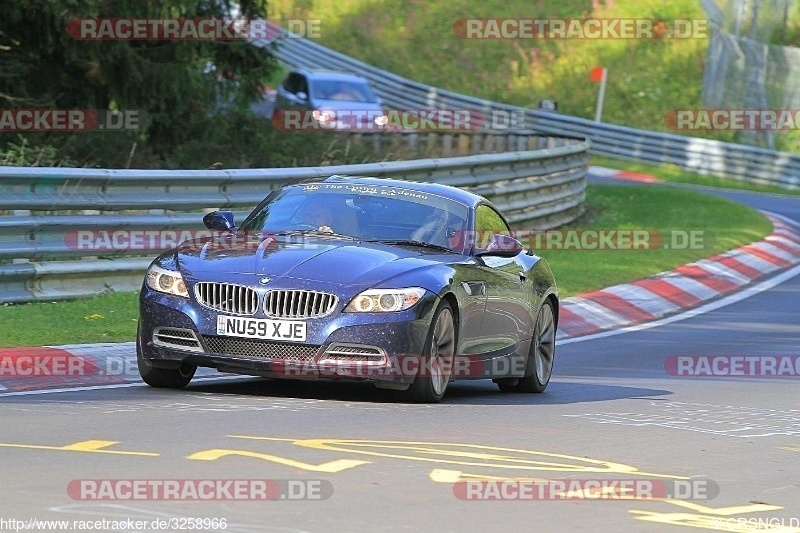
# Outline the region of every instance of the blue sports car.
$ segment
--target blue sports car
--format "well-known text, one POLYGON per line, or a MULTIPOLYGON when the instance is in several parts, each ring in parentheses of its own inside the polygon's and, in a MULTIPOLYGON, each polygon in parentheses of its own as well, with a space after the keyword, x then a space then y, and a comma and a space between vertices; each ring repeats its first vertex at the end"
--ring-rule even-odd
POLYGON ((276 189, 237 227, 230 211, 216 211, 203 217, 213 236, 186 242, 156 258, 148 269, 141 292, 137 352, 138 368, 144 381, 154 387, 182 388, 190 382, 198 366, 235 374, 298 379, 368 379, 380 388, 399 390, 411 402, 441 401, 451 380, 462 379, 493 379, 503 391, 544 392, 553 369, 559 303, 554 278, 546 261, 521 245, 498 210, 483 197, 445 185, 360 177, 333 176, 276 189))

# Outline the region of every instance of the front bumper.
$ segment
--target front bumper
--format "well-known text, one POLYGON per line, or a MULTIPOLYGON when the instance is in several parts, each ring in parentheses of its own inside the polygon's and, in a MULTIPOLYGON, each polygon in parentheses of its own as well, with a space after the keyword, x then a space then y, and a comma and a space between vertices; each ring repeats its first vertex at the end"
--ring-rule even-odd
MULTIPOLYGON (((342 302, 329 316, 306 319, 306 340, 302 343, 258 340, 239 337, 216 335, 217 317, 223 313, 202 307, 195 300, 158 293, 144 286, 141 293, 138 342, 140 360, 144 365, 162 368, 176 368, 186 365, 215 368, 221 372, 292 379, 370 379, 379 382, 401 384, 411 383, 416 375, 434 311, 440 300, 430 292, 412 309, 391 313, 341 313, 342 302)), ((268 318, 257 314, 252 318, 268 318)))

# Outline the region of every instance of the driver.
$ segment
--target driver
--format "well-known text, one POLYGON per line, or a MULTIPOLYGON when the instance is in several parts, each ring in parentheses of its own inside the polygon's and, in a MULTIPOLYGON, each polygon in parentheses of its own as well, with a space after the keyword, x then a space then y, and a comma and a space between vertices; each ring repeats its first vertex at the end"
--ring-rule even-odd
POLYGON ((333 210, 328 201, 321 197, 316 197, 310 199, 303 207, 301 218, 303 223, 314 227, 317 231, 329 233, 334 233, 332 226, 334 222, 333 210))

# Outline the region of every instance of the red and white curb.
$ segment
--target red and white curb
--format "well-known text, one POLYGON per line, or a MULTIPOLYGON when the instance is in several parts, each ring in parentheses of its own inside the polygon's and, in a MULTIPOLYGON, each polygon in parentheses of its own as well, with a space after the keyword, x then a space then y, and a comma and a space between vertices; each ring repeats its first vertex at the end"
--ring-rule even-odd
POLYGON ((589 166, 588 170, 590 174, 601 177, 618 179, 640 183, 659 183, 663 181, 651 175, 638 173, 629 171, 599 166, 589 166))
MULTIPOLYGON (((773 233, 763 240, 644 279, 563 299, 560 306, 558 339, 577 337, 652 321, 701 304, 738 290, 760 278, 800 263, 800 224, 775 214, 765 213, 773 223, 773 233)), ((135 342, 20 348, 0 348, 0 393, 24 394, 28 391, 44 389, 89 387, 140 382, 136 361, 135 342)), ((199 368, 197 377, 221 377, 214 369, 199 368)))
POLYGON ((658 319, 701 304, 737 290, 764 276, 800 263, 800 225, 790 220, 775 214, 764 212, 773 224, 773 232, 763 240, 647 278, 564 299, 560 302, 558 339, 587 335, 606 330, 620 328, 658 319))

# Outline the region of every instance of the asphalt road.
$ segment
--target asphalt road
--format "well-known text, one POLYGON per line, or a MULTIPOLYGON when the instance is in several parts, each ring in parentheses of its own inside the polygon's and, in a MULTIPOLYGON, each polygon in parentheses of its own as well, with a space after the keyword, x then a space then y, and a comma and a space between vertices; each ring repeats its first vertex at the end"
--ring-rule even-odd
MULTIPOLYGON (((0 456, 3 466, 0 530, 14 530, 8 519, 69 520, 68 530, 80 530, 73 520, 225 519, 225 531, 354 531, 379 530, 666 531, 690 526, 720 531, 751 531, 769 524, 773 531, 800 531, 800 414, 799 377, 688 377, 669 374, 676 356, 800 356, 800 277, 784 274, 780 284, 769 280, 752 296, 688 318, 647 329, 596 338, 573 339, 558 346, 555 375, 544 395, 503 394, 490 382, 454 383, 443 404, 415 405, 396 402, 390 394, 359 383, 299 383, 249 378, 223 379, 193 384, 183 391, 165 391, 136 386, 0 398, 0 456), (79 480, 279 479, 282 493, 270 501, 202 501, 92 500, 104 485, 87 481, 81 497, 79 480), (570 480, 640 481, 674 496, 669 499, 596 499, 591 491, 573 491, 571 500, 486 501, 463 498, 468 487, 474 497, 493 495, 493 489, 531 487, 531 479, 570 480), (519 484, 453 484, 454 480, 520 478, 519 484)), ((800 198, 721 192, 727 197, 800 220, 800 198)), ((204 523, 203 531, 224 531, 204 523)))

